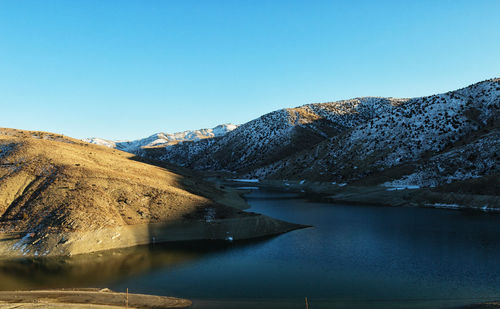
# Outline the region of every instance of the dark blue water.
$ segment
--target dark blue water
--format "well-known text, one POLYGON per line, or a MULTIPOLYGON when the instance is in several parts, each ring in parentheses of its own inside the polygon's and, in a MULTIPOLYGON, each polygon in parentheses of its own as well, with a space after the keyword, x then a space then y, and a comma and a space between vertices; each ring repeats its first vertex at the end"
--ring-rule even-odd
POLYGON ((500 299, 500 216, 482 213, 466 213, 458 211, 434 209, 349 206, 310 202, 296 198, 291 198, 290 194, 257 191, 247 196, 252 210, 285 220, 315 226, 275 237, 245 242, 193 242, 120 250, 109 253, 48 262, 34 261, 0 264, 0 274, 8 284, 0 282, 0 288, 22 288, 67 286, 102 286, 118 290, 176 296, 194 299, 194 308, 305 308, 304 297, 308 297, 310 308, 448 308, 458 305, 500 299))

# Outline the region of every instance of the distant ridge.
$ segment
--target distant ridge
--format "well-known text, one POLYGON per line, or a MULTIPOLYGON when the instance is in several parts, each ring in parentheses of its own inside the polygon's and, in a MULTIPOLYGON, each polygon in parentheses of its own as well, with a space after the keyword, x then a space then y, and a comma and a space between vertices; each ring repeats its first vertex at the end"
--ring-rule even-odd
POLYGON ((237 128, 239 126, 232 124, 222 124, 210 129, 191 130, 174 133, 156 133, 146 138, 129 141, 128 140, 122 141, 116 141, 97 138, 89 138, 83 139, 83 141, 98 145, 107 146, 105 147, 113 148, 132 153, 137 153, 142 147, 159 147, 173 145, 180 142, 189 141, 195 141, 207 138, 220 137, 237 128))

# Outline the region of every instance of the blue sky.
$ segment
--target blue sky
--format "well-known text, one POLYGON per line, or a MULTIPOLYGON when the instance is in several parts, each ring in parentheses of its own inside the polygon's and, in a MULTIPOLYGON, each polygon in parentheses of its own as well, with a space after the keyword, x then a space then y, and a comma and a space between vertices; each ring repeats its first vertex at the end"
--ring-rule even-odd
POLYGON ((500 75, 500 1, 437 1, 204 1, 146 1, 76 0, 56 1, 0 0, 0 126, 56 132, 79 138, 95 136, 113 139, 134 139, 160 132, 170 132, 209 127, 228 122, 242 123, 279 108, 364 96, 414 97, 448 91, 500 75))

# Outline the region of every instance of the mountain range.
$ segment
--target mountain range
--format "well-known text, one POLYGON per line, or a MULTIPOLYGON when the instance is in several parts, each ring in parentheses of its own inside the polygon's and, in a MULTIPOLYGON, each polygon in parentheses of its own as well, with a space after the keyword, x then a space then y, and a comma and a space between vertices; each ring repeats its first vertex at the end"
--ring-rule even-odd
POLYGON ((98 138, 89 138, 83 139, 83 141, 94 144, 113 148, 132 153, 137 153, 142 147, 162 147, 174 145, 181 142, 188 141, 197 141, 203 139, 217 137, 221 136, 237 128, 237 126, 232 124, 222 124, 210 129, 203 129, 186 131, 174 133, 157 133, 145 138, 136 140, 115 141, 98 138))
MULTIPOLYGON (((175 142, 156 143, 152 141, 156 135, 146 139, 149 143, 136 143, 139 147, 124 147, 119 143, 110 146, 129 151, 144 157, 198 170, 229 172, 239 177, 265 179, 288 179, 356 184, 381 185, 389 187, 407 186, 430 187, 448 186, 452 183, 482 179, 490 183, 497 183, 500 169, 498 162, 499 142, 500 79, 496 78, 477 83, 464 88, 440 94, 414 98, 395 98, 365 97, 326 103, 308 104, 294 108, 286 108, 272 112, 238 126, 232 126, 218 134, 196 139, 184 138, 175 142)), ((490 185, 483 190, 492 190, 490 185)))

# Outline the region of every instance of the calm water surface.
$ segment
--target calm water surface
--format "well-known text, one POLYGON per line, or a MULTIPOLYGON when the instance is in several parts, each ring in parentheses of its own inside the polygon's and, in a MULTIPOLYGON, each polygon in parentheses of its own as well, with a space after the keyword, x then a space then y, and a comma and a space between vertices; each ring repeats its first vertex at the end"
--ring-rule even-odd
POLYGON ((195 242, 150 246, 71 258, 27 260, 12 262, 0 262, 0 289, 102 286, 121 291, 129 288, 131 292, 178 296, 193 299, 195 308, 305 308, 304 297, 308 296, 310 308, 445 308, 500 298, 500 215, 431 209, 350 206, 308 202, 287 193, 256 191, 247 196, 252 211, 263 213, 280 219, 315 226, 275 237, 246 242, 195 242))

